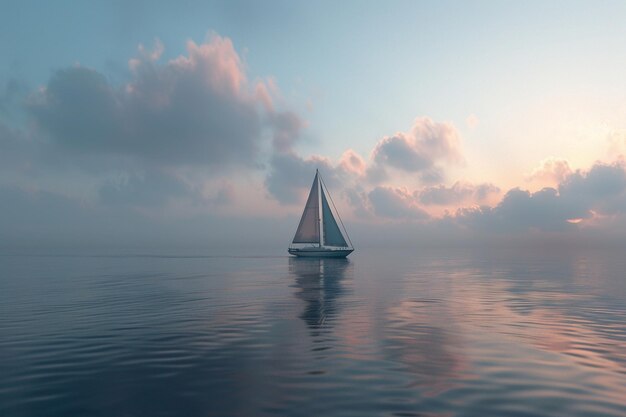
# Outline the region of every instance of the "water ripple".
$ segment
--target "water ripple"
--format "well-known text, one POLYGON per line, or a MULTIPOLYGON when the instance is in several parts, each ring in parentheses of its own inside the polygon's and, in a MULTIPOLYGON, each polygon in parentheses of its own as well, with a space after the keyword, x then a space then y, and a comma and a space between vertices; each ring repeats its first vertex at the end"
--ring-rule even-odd
POLYGON ((190 416, 440 416, 626 416, 626 307, 622 304, 624 259, 595 252, 557 254, 445 252, 437 253, 386 253, 359 251, 349 260, 303 260, 280 257, 146 256, 1 256, 0 271, 0 416, 17 416, 119 415, 190 416))

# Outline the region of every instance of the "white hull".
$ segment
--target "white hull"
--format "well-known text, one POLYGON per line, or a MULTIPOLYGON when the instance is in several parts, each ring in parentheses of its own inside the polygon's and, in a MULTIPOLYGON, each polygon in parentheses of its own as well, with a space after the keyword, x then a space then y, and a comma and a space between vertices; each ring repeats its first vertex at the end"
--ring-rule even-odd
POLYGON ((297 249, 291 248, 287 251, 292 255, 300 257, 328 258, 344 258, 348 256, 354 249, 337 249, 315 248, 309 248, 297 249))

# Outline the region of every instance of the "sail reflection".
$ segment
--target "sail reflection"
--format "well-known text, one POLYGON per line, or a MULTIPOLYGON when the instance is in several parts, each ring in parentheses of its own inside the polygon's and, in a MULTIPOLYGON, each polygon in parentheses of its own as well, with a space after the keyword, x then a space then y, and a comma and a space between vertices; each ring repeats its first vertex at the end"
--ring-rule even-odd
POLYGON ((300 317, 311 330, 320 330, 330 328, 337 317, 339 312, 338 299, 347 292, 344 283, 345 278, 352 273, 352 264, 346 259, 289 258, 289 274, 294 277, 295 286, 299 289, 295 295, 306 303, 305 308, 300 317))

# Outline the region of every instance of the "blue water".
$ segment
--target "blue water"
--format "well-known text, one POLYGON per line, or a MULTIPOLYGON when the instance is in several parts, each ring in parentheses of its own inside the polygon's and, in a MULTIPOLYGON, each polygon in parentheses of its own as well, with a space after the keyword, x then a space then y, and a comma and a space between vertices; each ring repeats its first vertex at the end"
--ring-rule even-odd
POLYGON ((625 416, 626 408, 626 257, 619 251, 569 250, 430 250, 381 251, 358 249, 347 261, 293 259, 282 255, 237 257, 134 255, 84 256, 0 255, 0 416, 529 416, 625 416))

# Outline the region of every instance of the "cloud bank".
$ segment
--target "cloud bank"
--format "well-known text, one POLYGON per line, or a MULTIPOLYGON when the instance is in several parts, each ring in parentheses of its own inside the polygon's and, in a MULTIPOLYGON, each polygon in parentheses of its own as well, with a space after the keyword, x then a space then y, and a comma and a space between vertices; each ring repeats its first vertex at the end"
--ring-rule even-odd
POLYGON ((155 51, 148 53, 141 48, 141 57, 130 60, 132 78, 125 86, 112 86, 105 76, 92 69, 78 66, 57 71, 42 91, 32 96, 28 108, 41 132, 49 137, 53 144, 69 152, 84 153, 103 153, 128 156, 168 166, 189 165, 220 166, 231 164, 253 165, 258 152, 264 127, 273 130, 278 141, 287 141, 299 120, 290 113, 284 114, 267 111, 268 96, 260 97, 247 80, 243 65, 230 40, 215 35, 206 43, 199 45, 189 40, 186 54, 164 64, 157 62, 163 46, 158 43, 155 51))
POLYGON ((272 79, 249 81, 245 66, 229 38, 213 35, 203 43, 187 42, 186 53, 166 62, 160 62, 164 47, 158 40, 152 50, 139 45, 138 56, 129 60, 129 80, 122 84, 112 84, 103 72, 77 65, 55 71, 46 85, 27 94, 21 102, 14 100, 18 86, 16 82, 7 83, 2 100, 2 115, 20 110, 28 122, 15 129, 0 117, 0 159, 3 163, 3 184, 34 189, 45 189, 103 205, 124 205, 153 208, 169 204, 207 204, 208 210, 218 202, 233 202, 232 191, 224 198, 224 184, 235 173, 261 171, 264 162, 262 152, 270 144, 278 151, 292 148, 304 123, 294 111, 277 109, 273 96, 280 93, 272 79))
POLYGON ((483 207, 459 210, 457 217, 459 224, 475 229, 492 230, 498 233, 503 233, 523 230, 564 231, 593 226, 603 219, 626 216, 626 166, 621 162, 608 164, 597 162, 588 171, 578 170, 565 177, 556 188, 548 187, 534 193, 517 188, 508 191, 500 203, 493 207, 483 207))
MULTIPOLYGON (((382 137, 367 146, 363 154, 348 148, 336 159, 325 155, 303 155, 299 149, 307 123, 292 109, 275 99, 281 94, 273 78, 250 80, 246 66, 229 38, 213 35, 204 43, 187 42, 186 53, 163 63, 164 45, 157 41, 151 50, 140 45, 137 55, 129 60, 128 80, 116 85, 101 71, 77 65, 57 70, 43 87, 32 92, 15 80, 3 82, 0 97, 0 182, 2 244, 18 237, 65 236, 69 239, 95 239, 133 229, 145 236, 156 236, 161 225, 168 224, 169 232, 193 230, 192 222, 205 223, 207 230, 229 218, 231 230, 246 218, 265 219, 299 215, 316 169, 320 169, 343 214, 357 224, 379 227, 380 233, 407 225, 423 234, 444 233, 452 239, 482 235, 504 236, 534 232, 569 236, 622 224, 626 214, 626 168, 621 159, 596 163, 588 169, 575 170, 565 158, 546 158, 526 177, 530 183, 548 186, 533 192, 519 188, 503 191, 494 180, 472 182, 452 175, 466 164, 460 132, 451 121, 436 121, 426 116, 417 117, 409 129, 382 137)), ((614 136, 611 143, 617 147, 623 138, 614 136)), ((261 225, 250 231, 261 233, 261 225)), ((477 120, 468 123, 475 129, 477 120)))

